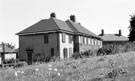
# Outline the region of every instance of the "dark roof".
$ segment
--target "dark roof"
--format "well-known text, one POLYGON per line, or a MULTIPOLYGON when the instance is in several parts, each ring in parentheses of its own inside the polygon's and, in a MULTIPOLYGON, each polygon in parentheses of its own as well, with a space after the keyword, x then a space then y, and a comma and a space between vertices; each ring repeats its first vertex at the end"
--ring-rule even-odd
POLYGON ((66 22, 72 29, 75 33, 78 33, 90 36, 94 37, 99 38, 99 37, 84 27, 80 24, 72 21, 71 20, 67 20, 66 22))
POLYGON ((9 47, 5 44, 0 44, 0 52, 16 52, 15 49, 13 49, 9 47))
POLYGON ((27 34, 36 33, 40 33, 43 32, 41 33, 48 31, 52 31, 61 30, 71 32, 73 32, 71 28, 63 21, 55 18, 48 18, 50 19, 45 19, 40 21, 29 27, 25 29, 18 33, 16 34, 18 35, 27 34))
POLYGON ((102 39, 104 41, 128 41, 129 39, 128 38, 124 36, 120 36, 117 34, 104 34, 103 36, 99 35, 102 39))

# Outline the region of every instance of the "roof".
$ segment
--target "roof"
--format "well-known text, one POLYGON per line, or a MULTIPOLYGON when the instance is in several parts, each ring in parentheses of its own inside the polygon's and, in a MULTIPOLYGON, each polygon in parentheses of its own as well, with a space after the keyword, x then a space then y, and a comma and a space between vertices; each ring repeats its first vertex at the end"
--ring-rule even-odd
POLYGON ((92 36, 93 37, 100 38, 98 36, 84 27, 80 24, 78 23, 76 23, 70 20, 67 20, 66 22, 72 29, 75 33, 79 33, 92 36))
POLYGON ((18 35, 29 34, 33 33, 31 34, 36 33, 40 33, 43 32, 41 33, 48 31, 48 32, 51 31, 55 31, 60 30, 64 31, 73 32, 71 28, 67 25, 68 24, 63 21, 55 18, 48 18, 50 19, 45 19, 40 21, 29 27, 25 29, 18 33, 16 34, 18 35))
POLYGON ((15 49, 13 49, 9 47, 5 44, 0 44, 0 52, 16 52, 15 49))
POLYGON ((121 35, 120 37, 118 34, 104 34, 102 37, 100 34, 100 38, 101 37, 103 41, 127 41, 130 40, 126 37, 121 35))

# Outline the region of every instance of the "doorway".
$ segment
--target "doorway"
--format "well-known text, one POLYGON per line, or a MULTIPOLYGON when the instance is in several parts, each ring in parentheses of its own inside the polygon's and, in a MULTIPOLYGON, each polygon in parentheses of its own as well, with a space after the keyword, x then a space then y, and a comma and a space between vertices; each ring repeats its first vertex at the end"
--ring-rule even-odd
POLYGON ((31 65, 32 63, 32 58, 33 50, 31 49, 32 50, 28 49, 30 50, 26 50, 27 54, 27 61, 28 65, 31 65))
POLYGON ((51 57, 55 56, 54 55, 54 48, 51 48, 51 57))

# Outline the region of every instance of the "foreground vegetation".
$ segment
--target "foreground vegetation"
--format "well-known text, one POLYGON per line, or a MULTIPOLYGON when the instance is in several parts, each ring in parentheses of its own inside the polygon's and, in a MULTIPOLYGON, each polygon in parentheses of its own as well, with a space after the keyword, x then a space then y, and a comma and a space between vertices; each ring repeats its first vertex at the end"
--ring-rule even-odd
POLYGON ((123 53, 115 55, 101 56, 89 58, 83 58, 75 60, 73 59, 65 59, 58 62, 53 62, 41 64, 37 64, 15 69, 11 68, 5 68, 0 70, 0 81, 135 81, 135 52, 130 52, 126 53, 123 53))

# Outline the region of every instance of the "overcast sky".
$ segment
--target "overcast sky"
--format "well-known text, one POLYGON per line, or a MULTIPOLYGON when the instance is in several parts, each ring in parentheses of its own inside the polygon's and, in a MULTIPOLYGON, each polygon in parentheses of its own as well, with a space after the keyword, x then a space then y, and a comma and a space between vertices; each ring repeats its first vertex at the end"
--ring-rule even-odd
POLYGON ((118 30, 121 29, 124 36, 128 36, 129 32, 129 28, 128 30, 130 16, 128 15, 131 15, 135 13, 135 0, 0 0, 0 41, 11 43, 11 42, 17 45, 15 46, 18 47, 18 36, 14 34, 28 27, 42 19, 46 19, 49 18, 51 12, 55 12, 57 18, 66 21, 72 13, 73 14, 76 16, 76 21, 97 35, 101 33, 101 29, 104 29, 104 32, 113 34, 114 33, 118 33, 118 30))

